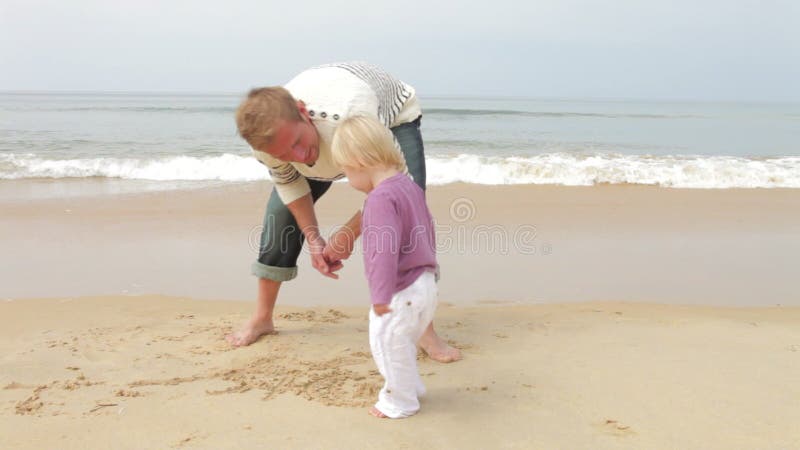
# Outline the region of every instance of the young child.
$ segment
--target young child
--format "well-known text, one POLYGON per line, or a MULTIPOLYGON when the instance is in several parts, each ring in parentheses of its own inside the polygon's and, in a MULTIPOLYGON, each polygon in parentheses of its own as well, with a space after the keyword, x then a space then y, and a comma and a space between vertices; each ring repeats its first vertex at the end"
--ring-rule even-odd
POLYGON ((368 194, 364 204, 361 226, 365 269, 372 302, 369 318, 369 333, 372 355, 385 383, 370 414, 380 418, 405 418, 419 411, 419 398, 425 390, 418 372, 416 360, 417 350, 416 344, 433 317, 437 303, 435 240, 432 217, 427 207, 424 191, 404 173, 405 167, 403 157, 395 147, 391 132, 375 119, 364 116, 355 116, 345 120, 337 129, 332 142, 332 154, 334 162, 341 167, 353 187, 368 194))

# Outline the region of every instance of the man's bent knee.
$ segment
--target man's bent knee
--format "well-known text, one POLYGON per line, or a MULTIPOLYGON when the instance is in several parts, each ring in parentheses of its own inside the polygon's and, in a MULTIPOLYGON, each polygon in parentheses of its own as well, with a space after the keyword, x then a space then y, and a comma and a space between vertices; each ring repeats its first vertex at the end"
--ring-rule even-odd
POLYGON ((297 277, 298 270, 297 267, 279 267, 266 265, 256 261, 251 265, 251 273, 257 277, 282 282, 289 281, 297 277))

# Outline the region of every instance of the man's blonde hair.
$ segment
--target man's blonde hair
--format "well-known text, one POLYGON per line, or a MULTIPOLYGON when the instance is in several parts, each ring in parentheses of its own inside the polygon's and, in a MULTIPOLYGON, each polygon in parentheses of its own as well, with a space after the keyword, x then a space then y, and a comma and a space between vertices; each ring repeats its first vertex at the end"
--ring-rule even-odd
POLYGON ((253 148, 266 146, 270 144, 277 131, 277 125, 282 121, 298 121, 302 120, 296 101, 284 87, 264 87, 252 89, 241 103, 236 112, 236 122, 239 133, 253 148))
POLYGON ((361 168, 367 168, 383 166, 393 167, 401 171, 405 171, 405 161, 403 156, 397 148, 391 131, 376 119, 368 116, 353 116, 343 121, 337 128, 332 141, 331 148, 334 163, 341 167, 345 166, 361 168))

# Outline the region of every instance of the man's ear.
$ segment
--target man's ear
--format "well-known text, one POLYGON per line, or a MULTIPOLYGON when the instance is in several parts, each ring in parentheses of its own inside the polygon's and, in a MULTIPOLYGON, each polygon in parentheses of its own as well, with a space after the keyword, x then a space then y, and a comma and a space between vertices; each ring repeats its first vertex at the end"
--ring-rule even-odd
POLYGON ((298 110, 300 114, 304 119, 309 120, 310 118, 309 114, 305 104, 302 100, 297 100, 297 104, 298 110))

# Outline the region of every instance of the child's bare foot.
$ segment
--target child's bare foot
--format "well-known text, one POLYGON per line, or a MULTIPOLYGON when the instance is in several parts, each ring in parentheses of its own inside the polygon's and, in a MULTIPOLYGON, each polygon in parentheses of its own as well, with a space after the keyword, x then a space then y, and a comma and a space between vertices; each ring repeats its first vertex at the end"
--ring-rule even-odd
POLYGON ((462 357, 460 350, 451 346, 437 335, 434 333, 426 333, 419 339, 419 345, 431 359, 444 363, 448 363, 460 360, 462 357))
POLYGON ((275 333, 274 326, 272 320, 259 320, 254 318, 249 321, 237 331, 226 336, 226 340, 234 347, 247 346, 257 341, 261 336, 275 333))
POLYGON ((369 414, 377 418, 386 418, 388 417, 379 410, 373 406, 368 410, 369 414))

